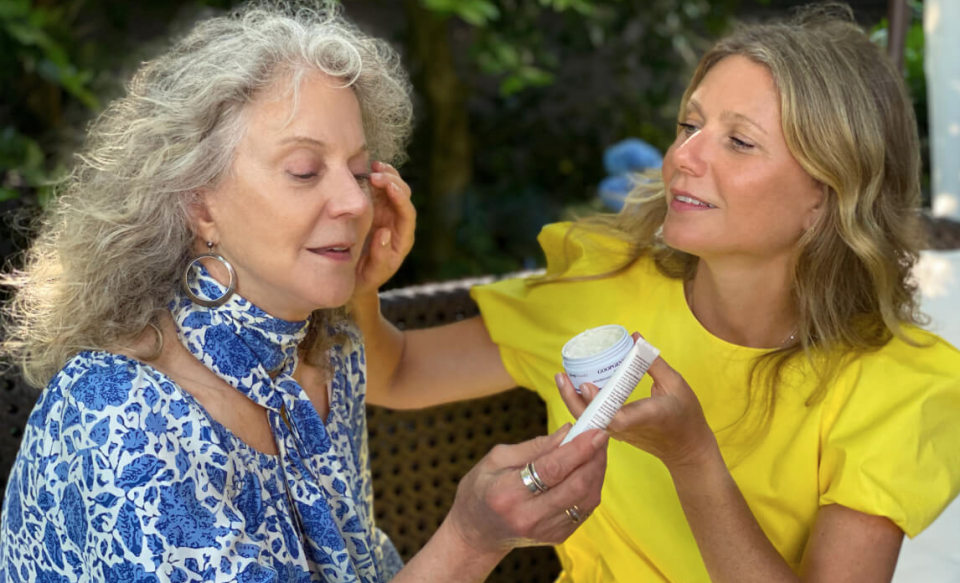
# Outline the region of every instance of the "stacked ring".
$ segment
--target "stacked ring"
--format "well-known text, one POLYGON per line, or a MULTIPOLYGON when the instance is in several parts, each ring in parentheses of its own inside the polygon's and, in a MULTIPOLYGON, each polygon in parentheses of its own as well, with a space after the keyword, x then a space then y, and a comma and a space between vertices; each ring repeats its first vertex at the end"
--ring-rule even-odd
POLYGON ((520 472, 520 476, 524 485, 531 493, 536 494, 547 491, 549 489, 540 478, 535 469, 533 462, 529 462, 520 472))
POLYGON ((534 466, 533 462, 526 464, 530 471, 533 480, 536 486, 541 492, 545 492, 549 489, 541 479, 538 474, 534 466))
POLYGON ((565 509, 565 512, 572 521, 574 523, 579 523, 582 518, 580 514, 580 510, 577 505, 573 505, 572 507, 565 509))

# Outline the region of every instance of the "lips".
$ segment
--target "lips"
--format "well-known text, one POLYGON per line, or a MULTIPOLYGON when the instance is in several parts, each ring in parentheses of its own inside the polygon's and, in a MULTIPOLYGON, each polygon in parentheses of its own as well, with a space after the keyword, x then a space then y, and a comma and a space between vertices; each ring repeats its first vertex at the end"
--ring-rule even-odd
POLYGON ((349 261, 352 257, 353 244, 345 242, 339 242, 331 245, 319 247, 307 248, 312 253, 330 259, 338 261, 349 261))
POLYGON ((673 195, 673 199, 671 202, 671 206, 691 209, 698 208, 706 210, 707 209, 715 209, 716 206, 697 198, 686 192, 671 189, 671 194, 673 195))

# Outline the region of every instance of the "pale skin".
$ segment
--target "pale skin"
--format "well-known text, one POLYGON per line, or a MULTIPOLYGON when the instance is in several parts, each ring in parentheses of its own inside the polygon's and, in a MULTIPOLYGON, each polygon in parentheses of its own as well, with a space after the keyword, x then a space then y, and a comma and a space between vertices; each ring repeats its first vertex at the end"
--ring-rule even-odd
MULTIPOLYGON (((216 187, 203 190, 191 211, 195 255, 209 252, 207 243, 234 266, 237 274, 237 293, 275 317, 292 321, 305 320, 315 310, 343 306, 356 291, 363 294, 376 289, 378 270, 399 266, 391 260, 409 253, 414 218, 409 189, 390 165, 369 160, 358 101, 352 89, 337 87, 341 82, 319 73, 306 76, 301 85, 297 109, 283 79, 248 106, 247 127, 229 175, 216 187)), ((567 447, 558 447, 569 426, 549 436, 492 449, 460 482, 454 506, 431 540, 392 580, 399 582, 482 581, 509 551, 518 546, 562 543, 578 526, 563 511, 576 504, 587 515, 599 504, 606 461, 607 435, 597 430, 579 437, 567 447), (535 496, 523 485, 518 472, 531 461, 549 490, 535 496)), ((171 378, 228 430, 251 447, 266 454, 279 454, 266 411, 204 367, 180 342, 172 316, 163 314, 158 325, 163 339, 162 351, 147 363, 171 378)), ((327 373, 301 359, 294 375, 323 419, 328 416, 327 373)), ((150 327, 131 345, 115 350, 133 357, 154 352, 158 339, 150 327)), ((204 262, 214 277, 226 286, 230 276, 218 262, 204 262)))
MULTIPOLYGON (((676 140, 665 156, 663 174, 670 206, 663 230, 665 243, 700 257, 698 269, 686 286, 690 308, 706 330, 729 342, 757 348, 776 348, 786 342, 797 325, 797 312, 789 293, 792 250, 803 233, 818 220, 825 191, 789 153, 781 126, 778 91, 767 68, 735 55, 714 66, 693 93, 676 140)), ((712 582, 890 582, 904 533, 887 518, 865 514, 840 505, 821 506, 806 545, 799 574, 792 571, 762 531, 726 465, 694 391, 661 357, 648 372, 654 380, 652 396, 625 405, 608 429, 612 436, 659 457, 670 472, 680 501, 712 582)), ((401 333, 380 316, 376 294, 358 294, 351 303, 367 340, 370 386, 367 398, 373 403, 396 408, 415 408, 498 393, 514 386, 480 317, 438 328, 401 333)), ((588 384, 578 396, 566 375, 558 374, 556 383, 570 411, 577 418, 597 392, 588 384)), ((402 257, 391 257, 390 264, 398 264, 402 257)))

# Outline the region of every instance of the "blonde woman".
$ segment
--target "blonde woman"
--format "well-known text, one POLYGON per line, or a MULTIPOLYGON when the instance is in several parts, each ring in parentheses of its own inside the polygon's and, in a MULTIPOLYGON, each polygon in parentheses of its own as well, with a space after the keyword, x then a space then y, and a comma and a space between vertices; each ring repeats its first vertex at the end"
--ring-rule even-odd
POLYGON ((676 140, 665 156, 661 179, 639 187, 620 214, 546 227, 539 237, 549 264, 544 278, 511 280, 473 289, 482 317, 437 329, 400 334, 378 316, 375 296, 355 298, 368 347, 371 402, 397 407, 422 406, 490 394, 517 385, 533 388, 545 400, 551 428, 572 421, 598 392, 588 384, 579 396, 561 368, 561 346, 587 328, 616 323, 641 332, 662 354, 609 429, 614 437, 601 507, 558 551, 564 571, 559 580, 580 583, 619 581, 721 582, 890 581, 903 535, 914 536, 932 522, 960 489, 960 351, 920 327, 914 288, 908 277, 918 250, 919 156, 915 121, 900 76, 843 9, 809 10, 790 22, 744 27, 718 42, 701 60, 681 103, 676 140))
POLYGON ((569 447, 555 448, 563 434, 494 449, 461 481, 453 508, 436 535, 406 567, 374 520, 364 412, 364 351, 357 329, 339 308, 384 265, 403 255, 413 222, 409 188, 386 161, 397 159, 410 128, 411 108, 406 79, 392 50, 349 25, 334 9, 296 11, 273 5, 202 22, 167 54, 143 66, 128 90, 94 125, 79 165, 28 254, 23 271, 4 278, 16 291, 7 313, 5 351, 43 391, 28 424, 8 485, 0 526, 0 581, 204 581, 287 582, 480 581, 516 545, 560 542, 578 527, 565 510, 597 506, 604 472, 606 436, 596 432, 569 447), (362 251, 368 239, 376 261, 362 251))

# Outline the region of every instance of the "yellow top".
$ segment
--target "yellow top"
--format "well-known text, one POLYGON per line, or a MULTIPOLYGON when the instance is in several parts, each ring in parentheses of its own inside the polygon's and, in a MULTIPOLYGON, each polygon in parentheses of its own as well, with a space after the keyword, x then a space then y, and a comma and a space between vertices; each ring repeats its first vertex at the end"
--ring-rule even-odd
MULTIPOLYGON (((556 390, 553 375, 562 371, 560 348, 568 339, 588 328, 615 323, 641 332, 696 391, 709 423, 717 434, 725 460, 759 524, 790 565, 797 570, 819 507, 835 503, 866 513, 888 517, 911 537, 927 527, 960 490, 960 351, 934 335, 914 328, 909 333, 929 346, 920 349, 894 339, 880 350, 860 357, 840 372, 823 399, 810 407, 804 403, 813 386, 813 375, 803 366, 794 367, 781 387, 770 431, 747 448, 742 429, 727 430, 743 411, 745 381, 751 360, 764 351, 732 345, 712 335, 700 325, 686 305, 681 281, 662 276, 649 259, 642 259, 617 276, 582 282, 565 282, 529 287, 521 280, 508 280, 472 289, 493 340, 499 345, 503 363, 518 385, 535 389, 547 404, 550 431, 573 419, 556 390)), ((655 457, 628 445, 612 440, 601 506, 558 551, 564 570, 559 581, 591 582, 630 581, 706 582, 710 581, 665 466, 655 457)), ((551 272, 569 266, 570 274, 598 273, 624 245, 595 236, 564 244, 567 223, 546 226, 539 237, 551 272)), ((645 377, 629 400, 649 395, 651 379, 645 377)))

